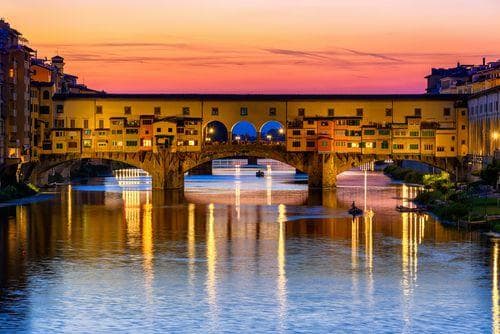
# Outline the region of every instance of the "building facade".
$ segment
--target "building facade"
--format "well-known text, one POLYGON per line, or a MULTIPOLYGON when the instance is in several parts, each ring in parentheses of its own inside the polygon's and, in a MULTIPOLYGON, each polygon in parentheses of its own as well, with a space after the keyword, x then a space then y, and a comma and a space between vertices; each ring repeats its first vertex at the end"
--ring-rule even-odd
POLYGON ((18 161, 22 162, 29 161, 31 154, 31 131, 30 92, 30 60, 34 51, 23 44, 25 41, 20 33, 11 27, 7 22, 0 20, 0 109, 1 113, 0 122, 0 131, 2 139, 0 142, 0 164, 10 161, 18 161))
POLYGON ((286 140, 286 150, 292 152, 347 153, 389 155, 393 154, 426 155, 441 157, 462 157, 469 153, 469 141, 467 105, 464 99, 457 95, 265 95, 178 95, 96 94, 59 94, 54 97, 55 125, 51 130, 51 143, 43 146, 43 154, 89 153, 94 152, 134 152, 166 149, 172 152, 200 151, 203 145, 215 145, 210 140, 210 124, 216 122, 223 125, 228 134, 227 142, 235 141, 232 131, 237 124, 244 121, 254 126, 258 139, 265 124, 272 121, 281 124, 286 140))
POLYGON ((474 162, 480 165, 484 162, 489 162, 493 156, 498 155, 500 147, 498 143, 500 136, 499 110, 500 72, 500 60, 492 62, 487 62, 483 57, 483 61, 481 65, 462 65, 458 64, 456 68, 442 69, 432 69, 431 74, 426 77, 428 81, 427 93, 432 94, 459 94, 467 96, 467 104, 469 124, 468 128, 469 134, 469 152, 473 158, 474 162))

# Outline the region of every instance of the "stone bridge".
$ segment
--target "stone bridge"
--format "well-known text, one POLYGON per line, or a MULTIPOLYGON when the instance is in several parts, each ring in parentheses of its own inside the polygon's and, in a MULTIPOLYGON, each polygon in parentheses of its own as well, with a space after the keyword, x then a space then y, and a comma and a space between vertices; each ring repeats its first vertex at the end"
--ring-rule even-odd
POLYGON ((25 174, 25 178, 38 185, 43 184, 43 175, 55 167, 82 159, 102 159, 122 162, 141 169, 149 173, 152 177, 153 188, 160 189, 182 189, 184 185, 184 177, 185 173, 212 160, 235 157, 253 157, 273 159, 287 164, 303 172, 308 174, 308 184, 311 189, 327 189, 335 187, 337 175, 345 171, 368 162, 390 159, 395 161, 402 160, 413 160, 422 162, 446 171, 453 175, 462 176, 464 164, 461 159, 453 158, 437 158, 432 156, 410 155, 376 155, 337 153, 322 154, 315 152, 288 152, 284 145, 274 144, 250 143, 252 144, 231 144, 209 145, 204 146, 200 152, 180 152, 172 153, 165 150, 157 153, 151 152, 126 153, 120 152, 97 152, 86 154, 42 155, 39 162, 32 164, 25 174))

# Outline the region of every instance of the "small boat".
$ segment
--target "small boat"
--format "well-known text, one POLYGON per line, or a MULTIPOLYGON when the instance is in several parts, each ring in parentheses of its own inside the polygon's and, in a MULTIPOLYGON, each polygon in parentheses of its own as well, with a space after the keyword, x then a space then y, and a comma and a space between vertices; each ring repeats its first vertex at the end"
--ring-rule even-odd
POLYGON ((264 177, 264 175, 265 175, 263 171, 259 170, 256 172, 256 177, 264 177))
POLYGON ((348 211, 349 214, 353 216, 359 216, 363 214, 363 210, 359 208, 355 207, 354 208, 350 208, 348 211))
POLYGON ((414 208, 402 206, 403 205, 398 205, 397 207, 396 205, 396 210, 400 212, 413 212, 420 213, 425 211, 427 209, 423 207, 414 207, 414 208))

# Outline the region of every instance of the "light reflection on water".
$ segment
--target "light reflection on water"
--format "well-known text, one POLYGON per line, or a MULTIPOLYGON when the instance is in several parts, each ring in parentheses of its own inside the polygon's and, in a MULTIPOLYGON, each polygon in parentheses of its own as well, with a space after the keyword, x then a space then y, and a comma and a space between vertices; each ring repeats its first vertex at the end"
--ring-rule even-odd
POLYGON ((261 179, 240 170, 238 175, 195 176, 186 178, 186 194, 151 191, 149 181, 140 178, 133 180, 97 179, 87 184, 64 187, 52 200, 0 209, 0 331, 77 332, 120 330, 154 332, 234 332, 299 331, 312 332, 353 331, 368 332, 499 332, 499 246, 482 242, 478 233, 446 228, 429 216, 395 212, 394 206, 407 203, 415 193, 415 188, 390 185, 386 177, 378 173, 349 172, 340 176, 337 191, 308 193, 305 184, 296 182, 293 173, 277 173, 261 179), (353 219, 345 212, 353 200, 364 209, 366 215, 353 219))

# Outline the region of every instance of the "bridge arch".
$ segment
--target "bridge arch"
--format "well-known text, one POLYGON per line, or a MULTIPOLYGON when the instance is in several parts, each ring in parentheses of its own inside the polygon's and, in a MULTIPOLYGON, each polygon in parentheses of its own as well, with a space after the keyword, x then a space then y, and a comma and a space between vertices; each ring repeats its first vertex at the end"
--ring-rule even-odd
POLYGON ((261 125, 259 129, 260 139, 266 141, 281 142, 285 142, 285 129, 282 123, 278 121, 274 120, 269 120, 261 125))
POLYGON ((256 128, 254 124, 250 122, 245 120, 241 120, 232 125, 231 132, 231 141, 241 142, 253 142, 257 141, 258 137, 258 133, 256 128))
POLYGON ((229 133, 227 128, 225 124, 219 121, 215 120, 207 123, 204 127, 203 132, 203 139, 205 144, 216 143, 227 143, 229 140, 229 133))

